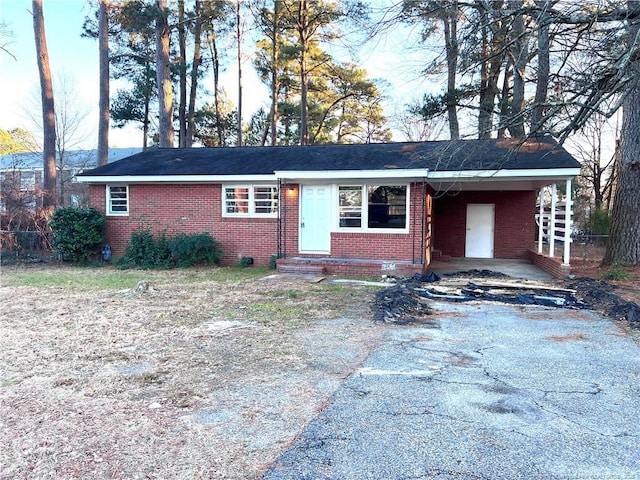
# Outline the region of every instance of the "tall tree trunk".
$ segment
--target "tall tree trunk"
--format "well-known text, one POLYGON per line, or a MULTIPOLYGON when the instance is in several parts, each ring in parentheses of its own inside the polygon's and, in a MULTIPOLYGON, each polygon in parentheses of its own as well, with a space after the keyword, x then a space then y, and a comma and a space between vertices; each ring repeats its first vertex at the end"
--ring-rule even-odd
POLYGON ((445 45, 447 64, 447 96, 446 100, 448 121, 451 141, 459 139, 459 125, 457 113, 456 76, 457 69, 458 51, 457 28, 458 10, 457 1, 450 8, 446 13, 443 19, 445 40, 445 45))
POLYGON ((99 13, 99 114, 98 137, 98 165, 106 165, 108 162, 108 153, 109 147, 108 143, 109 125, 109 43, 108 21, 109 0, 100 0, 99 13))
MULTIPOLYGON (((527 61, 527 44, 525 36, 525 30, 523 16, 520 12, 515 17, 512 23, 513 45, 513 90, 509 126, 509 130, 512 136, 516 138, 524 138, 525 135, 524 122, 522 115, 524 105, 525 91, 525 72, 527 61)), ((516 10, 522 6, 522 0, 511 0, 510 4, 510 8, 516 10)))
POLYGON ((156 22, 156 56, 158 93, 159 113, 159 147, 173 148, 174 144, 173 115, 173 97, 170 66, 170 30, 168 22, 167 0, 157 0, 157 5, 159 10, 156 22))
POLYGON ((502 92, 501 90, 500 109, 500 119, 497 137, 499 139, 505 138, 507 127, 511 128, 510 121, 510 107, 509 103, 511 92, 511 83, 513 82, 514 72, 513 73, 514 68, 510 60, 508 60, 504 70, 502 92))
POLYGON ((479 105, 478 132, 480 140, 491 138, 496 98, 499 92, 498 87, 498 82, 503 64, 506 27, 505 22, 493 18, 493 12, 497 11, 503 7, 503 0, 493 0, 487 4, 481 6, 482 33, 481 83, 479 105), (490 11, 485 7, 489 5, 490 11))
POLYGON ((306 55, 308 47, 307 31, 308 15, 308 6, 306 0, 302 0, 298 2, 298 29, 300 56, 299 60, 300 68, 301 96, 300 101, 301 105, 300 126, 300 145, 309 145, 308 114, 308 81, 307 62, 306 55))
POLYGON ((212 33, 209 42, 213 64, 214 84, 214 105, 216 125, 216 129, 218 137, 218 146, 223 146, 223 133, 219 94, 219 59, 215 33, 212 33))
MULTIPOLYGON (((635 75, 634 83, 624 100, 621 133, 621 153, 618 167, 616 191, 613 204, 612 219, 607 248, 603 263, 607 265, 621 264, 626 265, 640 265, 640 105, 640 58, 636 55, 631 63, 630 68, 635 75)), ((640 33, 640 19, 629 20, 628 35, 629 49, 633 48, 640 33)), ((633 0, 628 0, 628 5, 631 10, 633 0)))
POLYGON ((242 133, 242 99, 243 95, 242 88, 242 39, 241 16, 241 0, 236 0, 236 28, 237 50, 238 81, 238 107, 237 130, 237 146, 242 146, 243 142, 242 133))
POLYGON ((195 108, 195 103, 197 91, 198 77, 198 70, 202 61, 201 56, 201 33, 202 29, 201 8, 200 0, 195 0, 195 14, 194 37, 194 49, 192 66, 191 71, 191 80, 188 110, 186 124, 186 146, 191 147, 193 142, 194 130, 195 108))
POLYGON ((144 108, 143 132, 143 151, 146 151, 148 147, 149 123, 151 121, 149 120, 150 110, 150 103, 151 99, 147 96, 145 99, 144 108))
MULTIPOLYGON (((271 107, 269 117, 269 124, 271 136, 271 145, 276 147, 277 143, 278 102, 279 86, 278 64, 279 62, 279 43, 280 0, 274 0, 273 13, 272 46, 272 61, 273 63, 271 71, 271 107)), ((265 129, 262 144, 266 144, 267 129, 265 129)))
POLYGON ((187 100, 187 83, 186 52, 186 34, 185 17, 184 0, 178 0, 178 29, 179 53, 180 57, 179 64, 179 97, 178 112, 179 134, 178 141, 179 147, 183 148, 187 146, 186 106, 187 100))
POLYGON ((537 40, 538 54, 538 66, 537 70, 538 74, 534 103, 531 121, 531 130, 534 134, 543 129, 544 125, 545 106, 549 84, 550 68, 550 61, 549 26, 548 17, 546 10, 551 7, 552 0, 537 0, 536 5, 542 10, 537 20, 538 25, 537 32, 538 36, 537 40))
POLYGON ((40 81, 43 122, 43 167, 44 173, 42 206, 44 215, 51 216, 57 204, 57 177, 55 152, 56 148, 56 131, 53 87, 46 39, 42 0, 32 0, 32 6, 34 35, 36 47, 38 68, 40 81))
POLYGON ((493 109, 493 102, 489 100, 489 68, 488 64, 489 52, 489 33, 490 29, 488 25, 489 21, 487 12, 484 9, 481 13, 481 33, 482 37, 481 54, 480 79, 479 104, 478 123, 478 134, 479 138, 490 138, 486 136, 487 132, 490 134, 491 126, 491 117, 493 109))
MULTIPOLYGON (((149 85, 150 82, 147 82, 144 92, 144 107, 143 130, 143 151, 146 151, 148 147, 148 143, 150 122, 150 105, 153 94, 152 89, 149 85)), ((149 60, 145 60, 145 78, 150 79, 152 78, 152 74, 151 63, 149 60)))

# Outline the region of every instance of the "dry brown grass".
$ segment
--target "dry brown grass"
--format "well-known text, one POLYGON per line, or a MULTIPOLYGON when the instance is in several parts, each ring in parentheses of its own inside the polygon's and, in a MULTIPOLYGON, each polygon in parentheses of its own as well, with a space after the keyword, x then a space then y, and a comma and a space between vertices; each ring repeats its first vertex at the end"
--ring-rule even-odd
MULTIPOLYGON (((11 279, 24 271, 4 269, 0 293, 3 307, 0 329, 0 479, 169 479, 253 479, 304 428, 348 374, 358 366, 380 339, 382 326, 370 322, 371 289, 354 286, 337 288, 296 278, 263 276, 223 281, 192 271, 138 272, 128 289, 17 286, 11 279), (136 293, 135 278, 147 278, 153 288, 136 293)), ((95 271, 77 270, 77 275, 95 275, 95 271)))

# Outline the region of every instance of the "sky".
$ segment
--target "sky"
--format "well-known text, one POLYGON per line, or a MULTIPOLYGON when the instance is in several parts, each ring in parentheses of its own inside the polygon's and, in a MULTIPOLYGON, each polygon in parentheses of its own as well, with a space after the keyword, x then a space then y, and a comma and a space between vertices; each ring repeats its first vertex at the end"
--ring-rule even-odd
MULTIPOLYGON (((87 0, 43 0, 43 7, 50 64, 54 79, 54 89, 62 79, 73 88, 75 102, 88 112, 85 123, 87 140, 83 142, 82 148, 94 148, 97 135, 98 111, 98 48, 96 40, 81 37, 83 20, 92 11, 87 0)), ((6 48, 16 59, 4 52, 0 53, 0 129, 9 130, 20 127, 33 132, 35 128, 27 112, 34 111, 33 97, 39 95, 39 82, 31 10, 31 0, 0 0, 0 23, 5 24, 13 36, 3 39, 6 48)), ((379 38, 358 51, 358 60, 369 72, 371 78, 382 78, 387 82, 385 112, 388 117, 407 104, 419 99, 426 88, 430 88, 429 82, 420 78, 420 65, 425 52, 411 47, 409 38, 412 32, 404 29, 401 33, 379 38)), ((245 63, 243 104, 245 114, 243 119, 247 123, 251 113, 263 106, 268 110, 268 90, 250 69, 250 60, 245 63)), ((111 129, 109 137, 110 147, 142 147, 142 134, 134 125, 123 129, 111 129)), ((229 65, 222 77, 222 83, 231 99, 236 103, 237 95, 233 65, 229 65)), ((110 88, 112 96, 120 84, 112 80, 110 88)), ((245 50, 248 55, 253 47, 247 44, 245 50)), ((394 140, 403 140, 395 132, 394 140)))

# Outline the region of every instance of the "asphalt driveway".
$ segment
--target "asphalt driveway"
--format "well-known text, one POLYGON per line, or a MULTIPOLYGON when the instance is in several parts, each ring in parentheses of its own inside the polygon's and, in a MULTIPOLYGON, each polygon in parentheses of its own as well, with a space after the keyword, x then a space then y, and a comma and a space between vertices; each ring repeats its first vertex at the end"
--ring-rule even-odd
POLYGON ((288 450, 282 454, 265 474, 264 479, 546 479, 617 480, 640 479, 640 348, 613 323, 591 312, 534 307, 515 307, 484 303, 459 304, 437 303, 439 325, 436 329, 418 326, 390 327, 387 340, 375 349, 362 366, 347 379, 328 404, 288 450))

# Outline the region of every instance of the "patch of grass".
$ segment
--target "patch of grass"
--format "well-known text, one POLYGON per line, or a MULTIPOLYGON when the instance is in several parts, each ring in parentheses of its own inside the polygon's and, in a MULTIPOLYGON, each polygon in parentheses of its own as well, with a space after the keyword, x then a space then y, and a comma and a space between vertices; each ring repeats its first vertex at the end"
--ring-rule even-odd
POLYGON ((110 268, 93 269, 89 268, 70 268, 60 267, 43 270, 37 269, 4 269, 2 277, 2 284, 8 286, 63 288, 71 290, 92 290, 132 288, 141 280, 145 278, 146 274, 139 272, 127 272, 117 271, 110 268))
POLYGON ((135 288, 138 282, 142 280, 148 280, 155 284, 171 283, 195 283, 205 281, 212 281, 222 283, 236 283, 265 276, 270 273, 269 268, 250 268, 226 267, 183 269, 175 269, 170 272, 166 271, 118 270, 110 266, 101 268, 57 266, 48 268, 4 268, 2 274, 2 286, 12 286, 62 288, 81 291, 135 288))
POLYGON ((7 388, 11 387, 20 383, 20 381, 18 380, 4 380, 0 381, 0 388, 7 388))
POLYGON ((627 279, 629 275, 626 271, 622 269, 612 268, 606 272, 602 275, 604 279, 609 280, 615 280, 622 281, 627 279))
POLYGON ((301 297, 304 293, 298 290, 293 290, 289 289, 291 290, 279 291, 265 293, 267 296, 276 298, 279 297, 285 297, 291 299, 297 299, 301 297))
POLYGON ((347 287, 342 285, 332 284, 323 284, 322 287, 324 291, 334 293, 339 293, 343 294, 348 292, 351 290, 347 287))
POLYGON ((146 372, 133 376, 133 378, 140 386, 153 385, 159 385, 163 383, 160 373, 154 372, 146 372))
POLYGON ((217 317, 236 320, 241 320, 255 322, 265 325, 269 325, 289 323, 293 320, 298 320, 302 321, 305 317, 306 311, 305 306, 292 303, 283 303, 282 300, 276 301, 269 301, 252 303, 245 306, 235 307, 228 307, 217 310, 213 312, 217 317))
POLYGON ((223 283, 238 283, 247 280, 262 277, 272 273, 268 268, 260 267, 241 268, 239 267, 218 267, 216 268, 202 268, 183 270, 185 282, 190 282, 211 281, 223 283))
POLYGON ((251 318, 261 323, 269 324, 276 323, 279 321, 288 321, 302 317, 305 311, 303 307, 298 305, 289 305, 273 302, 261 302, 250 304, 247 308, 247 315, 251 318))

